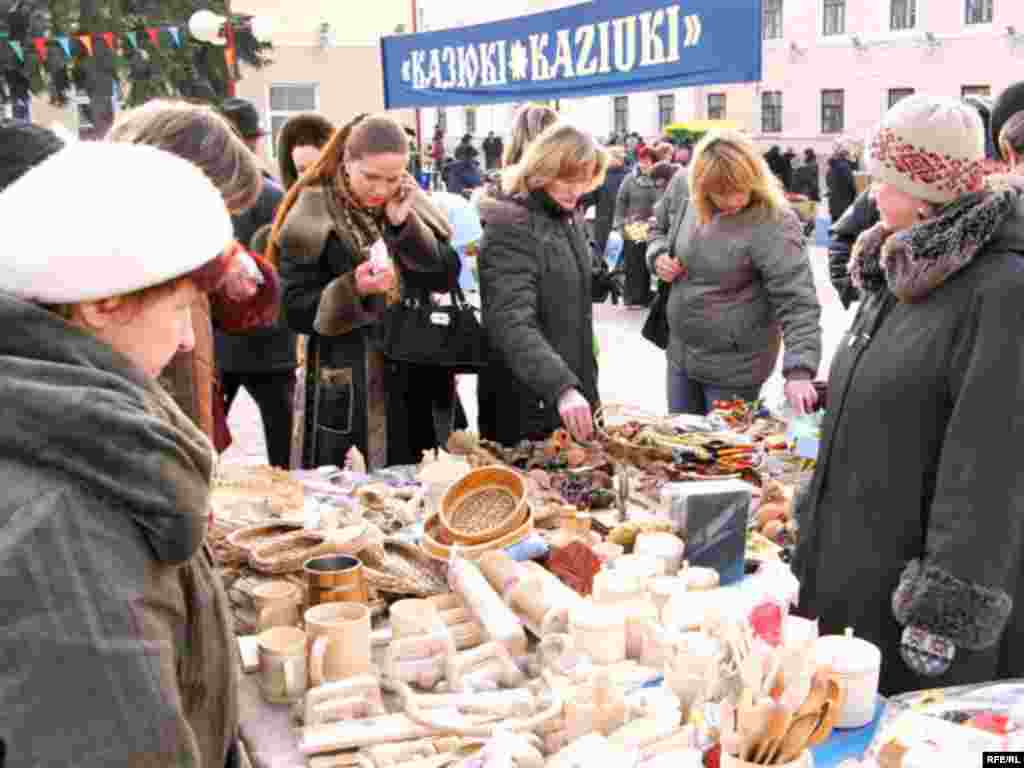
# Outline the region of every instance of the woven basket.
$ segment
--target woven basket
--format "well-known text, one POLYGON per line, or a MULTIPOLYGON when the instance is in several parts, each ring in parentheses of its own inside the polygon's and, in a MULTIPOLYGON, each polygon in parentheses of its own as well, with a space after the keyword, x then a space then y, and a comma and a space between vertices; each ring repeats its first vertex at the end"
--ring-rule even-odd
POLYGON ((368 547, 359 553, 359 558, 363 562, 365 578, 369 586, 380 592, 418 597, 427 597, 444 593, 449 591, 443 567, 415 545, 396 539, 386 539, 382 545, 368 547))
MULTIPOLYGON (((458 554, 468 560, 476 560, 486 552, 506 548, 523 540, 534 531, 534 520, 531 507, 527 504, 526 518, 519 527, 500 537, 482 544, 472 545, 458 545, 458 554)), ((450 560, 453 548, 439 519, 439 515, 435 513, 428 517, 424 524, 424 533, 419 545, 430 558, 446 562, 450 560)))
POLYGON ((322 533, 302 529, 273 539, 254 548, 250 555, 250 565, 257 571, 267 574, 282 574, 300 571, 307 560, 317 556, 336 553, 337 546, 322 533))
POLYGON ((226 556, 230 557, 231 563, 242 564, 248 564, 252 553, 255 549, 274 541, 281 537, 302 529, 302 525, 295 523, 274 523, 265 525, 251 526, 235 531, 227 536, 223 550, 226 556))
POLYGON ((441 501, 439 519, 448 536, 456 543, 471 545, 483 544, 499 538, 521 526, 526 516, 526 484, 522 475, 506 467, 492 466, 473 470, 448 488, 441 501))

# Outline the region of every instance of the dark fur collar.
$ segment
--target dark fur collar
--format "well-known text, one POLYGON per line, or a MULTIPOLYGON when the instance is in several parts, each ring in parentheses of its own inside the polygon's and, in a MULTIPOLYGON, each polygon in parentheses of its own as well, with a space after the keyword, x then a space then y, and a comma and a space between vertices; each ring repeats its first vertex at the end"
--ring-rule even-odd
POLYGON ((886 287, 900 300, 906 302, 922 301, 951 277, 970 265, 1015 214, 1024 188, 1024 178, 1004 177, 989 177, 985 190, 963 196, 942 208, 935 216, 906 230, 892 233, 880 223, 861 234, 854 246, 848 271, 854 284, 863 291, 874 292, 886 287))

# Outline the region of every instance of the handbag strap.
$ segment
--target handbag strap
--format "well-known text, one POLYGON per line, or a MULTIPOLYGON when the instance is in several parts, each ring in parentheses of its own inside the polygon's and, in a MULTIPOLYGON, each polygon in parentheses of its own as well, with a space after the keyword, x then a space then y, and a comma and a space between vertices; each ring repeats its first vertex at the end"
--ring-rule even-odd
POLYGON ((678 237, 678 233, 688 212, 690 197, 688 195, 683 199, 681 209, 675 217, 670 228, 668 245, 669 251, 670 258, 676 258, 674 251, 676 242, 678 237))

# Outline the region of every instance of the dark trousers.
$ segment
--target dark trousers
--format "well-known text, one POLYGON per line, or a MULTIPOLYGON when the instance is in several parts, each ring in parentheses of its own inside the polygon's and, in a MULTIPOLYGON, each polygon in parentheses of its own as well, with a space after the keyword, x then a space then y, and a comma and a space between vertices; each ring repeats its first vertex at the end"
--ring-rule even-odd
POLYGON ((270 465, 287 469, 289 466, 294 404, 295 376, 292 371, 266 373, 244 373, 220 372, 228 412, 240 388, 244 387, 258 405, 263 423, 270 465))
POLYGON ((711 411, 716 401, 728 401, 739 399, 749 402, 756 401, 760 395, 760 387, 742 387, 709 385, 690 378, 684 369, 669 360, 667 366, 667 390, 670 414, 687 414, 706 415, 711 411))
POLYGON ((651 285, 651 278, 646 259, 647 244, 643 242, 637 242, 626 240, 624 248, 624 264, 626 275, 626 279, 624 303, 628 305, 647 305, 652 299, 651 285))

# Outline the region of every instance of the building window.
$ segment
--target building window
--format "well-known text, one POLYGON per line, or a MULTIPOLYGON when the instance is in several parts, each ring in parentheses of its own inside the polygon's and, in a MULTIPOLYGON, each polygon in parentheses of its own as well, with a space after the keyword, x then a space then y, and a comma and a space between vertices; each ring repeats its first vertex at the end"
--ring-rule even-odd
POLYGON ((442 132, 447 132, 447 114, 445 108, 437 108, 437 114, 436 127, 441 129, 442 132))
POLYGON ((314 112, 318 110, 318 86, 312 82, 302 84, 281 84, 271 85, 269 90, 270 120, 271 134, 269 138, 271 152, 276 156, 277 139, 281 128, 290 117, 299 112, 314 112))
POLYGON ((660 94, 658 97, 658 122, 659 130, 662 130, 675 122, 675 94, 660 94))
POLYGON ((477 112, 475 108, 471 107, 467 107, 465 110, 465 133, 471 134, 475 134, 477 130, 477 112))
POLYGON ((629 128, 629 102, 627 96, 618 96, 613 98, 613 123, 614 131, 618 134, 624 134, 628 132, 629 128))
POLYGON ((966 85, 961 87, 961 95, 963 99, 972 96, 991 97, 991 87, 987 85, 966 85))
POLYGON ((966 7, 965 22, 967 25, 978 24, 990 24, 993 20, 993 0, 966 0, 966 7))
POLYGON ((845 16, 846 0, 824 0, 823 13, 823 35, 827 36, 840 35, 845 34, 845 16))
POLYGON ((822 90, 822 133, 841 133, 844 129, 844 90, 822 90))
POLYGON ((767 91, 762 93, 762 132, 767 133, 778 133, 782 131, 782 91, 767 91))
POLYGON ((916 91, 912 88, 893 88, 888 90, 888 108, 891 108, 903 99, 913 95, 916 91))
POLYGON ((891 30, 906 30, 913 29, 916 25, 916 0, 891 0, 891 7, 890 26, 891 30))
POLYGON ((763 35, 764 39, 781 39, 783 36, 782 32, 783 20, 783 0, 764 0, 763 11, 763 35))
POLYGON ((713 120, 722 120, 726 119, 726 93, 710 93, 707 97, 707 118, 713 120))

